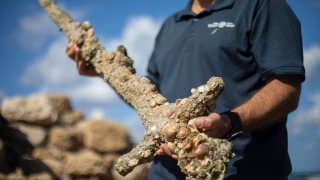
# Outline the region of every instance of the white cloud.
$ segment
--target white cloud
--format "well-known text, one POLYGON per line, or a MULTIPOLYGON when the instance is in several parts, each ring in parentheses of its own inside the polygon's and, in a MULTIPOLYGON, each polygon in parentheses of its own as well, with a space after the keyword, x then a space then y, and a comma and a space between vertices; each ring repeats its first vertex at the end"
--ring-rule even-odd
POLYGON ((59 38, 51 44, 45 54, 33 61, 33 63, 28 66, 21 80, 23 84, 28 85, 34 85, 38 86, 40 92, 57 92, 65 94, 69 96, 73 100, 79 102, 102 103, 102 102, 109 103, 113 101, 116 97, 116 95, 113 91, 102 79, 94 78, 81 78, 77 72, 75 63, 70 59, 69 59, 65 53, 65 48, 68 42, 63 38, 59 38))
POLYGON ((133 142, 137 143, 141 141, 143 137, 145 131, 145 127, 144 127, 140 118, 137 113, 133 111, 130 107, 126 106, 122 106, 124 105, 123 101, 122 103, 113 103, 112 106, 96 105, 90 106, 86 106, 84 111, 86 115, 85 114, 86 119, 95 119, 116 120, 128 129, 131 137, 132 137, 133 142))
MULTIPOLYGON (((123 31, 121 37, 116 38, 108 40, 107 39, 107 43, 104 43, 108 50, 114 50, 118 45, 123 44, 127 49, 129 55, 134 61, 134 67, 136 68, 137 74, 142 75, 146 75, 146 70, 149 58, 152 52, 154 45, 154 41, 162 23, 161 20, 157 20, 152 18, 148 16, 138 16, 130 18, 123 31)), ((131 113, 122 121, 126 127, 127 126, 133 138, 134 142, 139 142, 143 137, 145 129, 137 113, 131 113)))
POLYGON ((45 13, 41 12, 42 13, 37 13, 33 14, 30 16, 23 17, 20 21, 19 25, 20 27, 18 38, 19 44, 24 48, 31 50, 37 49, 38 48, 46 41, 51 37, 58 34, 57 29, 54 25, 49 19, 49 18, 45 13))
MULTIPOLYGON (((27 68, 21 79, 24 84, 37 86, 40 93, 57 93, 64 94, 70 97, 76 108, 81 107, 82 111, 86 112, 88 118, 99 118, 122 117, 117 119, 124 124, 130 131, 135 142, 137 142, 142 139, 145 130, 138 115, 129 111, 124 102, 119 103, 121 101, 113 90, 100 78, 84 78, 79 76, 76 70, 75 63, 68 58, 65 53, 65 49, 67 42, 65 38, 57 37, 55 39, 42 54, 32 62, 27 68), (115 110, 115 108, 120 108, 120 110, 115 110)), ((145 16, 141 16, 131 18, 126 25, 121 36, 110 40, 105 43, 108 49, 115 49, 118 44, 123 44, 127 47, 129 54, 135 61, 135 66, 139 74, 145 74, 145 70, 147 65, 147 61, 151 53, 156 35, 160 27, 160 22, 149 17, 145 16)))
POLYGON ((66 87, 68 88, 63 89, 64 93, 71 97, 73 99, 79 102, 83 102, 100 103, 113 103, 117 98, 117 96, 113 89, 105 83, 102 79, 92 78, 88 78, 72 86, 66 87))
POLYGON ((318 44, 316 45, 314 45, 304 50, 304 62, 306 70, 306 74, 307 80, 310 79, 318 78, 319 74, 320 64, 320 45, 318 44))
POLYGON ((106 44, 106 48, 111 50, 115 49, 118 45, 123 44, 127 48, 129 56, 134 60, 134 66, 137 70, 137 74, 144 75, 146 74, 147 63, 152 51, 154 45, 154 41, 161 25, 161 21, 152 18, 148 16, 138 16, 130 19, 124 28, 123 32, 121 37, 109 40, 106 44))
POLYGON ((104 119, 108 120, 113 119, 118 120, 119 124, 120 123, 127 128, 134 143, 136 143, 140 142, 143 138, 144 132, 145 132, 145 128, 142 123, 137 113, 132 111, 133 110, 126 111, 126 110, 122 108, 124 111, 121 112, 126 113, 125 116, 120 119, 115 117, 113 114, 115 113, 111 111, 110 111, 108 107, 98 106, 96 106, 91 108, 87 108, 86 118, 89 119, 104 119))
POLYGON ((90 118, 95 119, 102 119, 106 118, 105 114, 105 110, 99 107, 96 107, 92 109, 89 113, 87 117, 87 118, 92 119, 90 118))
MULTIPOLYGON (((21 80, 23 84, 30 85, 38 85, 41 92, 56 92, 63 93, 71 97, 75 102, 106 103, 110 103, 117 99, 117 96, 110 87, 105 84, 101 79, 89 78, 80 78, 76 70, 75 63, 68 58, 65 53, 65 49, 67 42, 65 38, 57 37, 55 41, 53 41, 44 54, 35 59, 27 68, 21 80)), ((142 16, 140 17, 132 18, 125 27, 121 37, 113 39, 107 46, 111 46, 117 42, 123 42, 127 47, 131 53, 133 58, 136 59, 135 66, 141 74, 145 74, 145 69, 147 65, 147 60, 151 52, 153 45, 153 41, 159 28, 160 24, 159 22, 154 20, 149 17, 142 16)))
MULTIPOLYGON (((29 13, 32 14, 28 16, 24 16, 19 22, 18 33, 17 39, 19 43, 20 46, 26 49, 31 50, 36 50, 39 48, 46 42, 51 38, 53 38, 60 34, 57 27, 54 24, 49 18, 47 14, 44 11, 38 12, 29 13)), ((64 8, 64 5, 58 5, 64 9, 74 17, 78 20, 81 16, 82 18, 86 12, 86 11, 78 9, 70 9, 64 8)))
POLYGON ((320 131, 320 92, 318 92, 313 95, 310 97, 311 107, 307 107, 302 109, 298 111, 296 115, 293 119, 292 130, 293 135, 298 135, 304 131, 304 129, 309 128, 315 128, 318 134, 320 131))
POLYGON ((38 84, 42 86, 61 85, 70 83, 76 79, 78 75, 76 69, 74 62, 69 59, 65 53, 65 48, 67 44, 67 40, 60 37, 49 46, 45 53, 32 62, 33 63, 28 66, 21 80, 23 84, 38 84))

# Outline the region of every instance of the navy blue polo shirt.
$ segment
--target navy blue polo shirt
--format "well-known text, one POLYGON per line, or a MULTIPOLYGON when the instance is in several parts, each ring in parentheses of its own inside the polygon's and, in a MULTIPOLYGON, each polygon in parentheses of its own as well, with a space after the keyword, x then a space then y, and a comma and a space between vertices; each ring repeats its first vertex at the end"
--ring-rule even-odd
MULTIPOLYGON (((148 76, 157 86, 162 94, 172 102, 179 98, 187 97, 191 94, 190 89, 203 84, 212 76, 222 77, 225 83, 225 90, 218 99, 215 111, 219 113, 235 108, 245 102, 257 91, 262 87, 271 76, 290 75, 301 76, 304 80, 303 54, 300 27, 300 23, 285 0, 218 0, 199 14, 193 13, 190 9, 190 2, 187 8, 169 17, 164 23, 157 37, 155 47, 148 66, 148 76)), ((266 129, 248 133, 233 142, 233 150, 237 156, 229 162, 226 179, 284 179, 291 171, 291 165, 287 150, 287 141, 286 118, 282 122, 266 129)), ((176 161, 167 156, 157 156, 154 161, 148 179, 183 179, 183 175, 176 165, 176 161)))

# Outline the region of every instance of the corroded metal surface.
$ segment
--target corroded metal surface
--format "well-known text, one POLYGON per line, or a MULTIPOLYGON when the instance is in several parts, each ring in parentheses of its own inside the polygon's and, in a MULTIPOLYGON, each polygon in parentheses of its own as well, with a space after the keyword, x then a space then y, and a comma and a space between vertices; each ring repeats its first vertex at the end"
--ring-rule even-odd
POLYGON ((82 55, 87 62, 92 64, 98 74, 125 100, 135 108, 139 115, 146 129, 144 139, 134 148, 127 154, 120 157, 116 165, 116 169, 120 174, 125 175, 138 165, 143 163, 152 161, 156 151, 161 143, 168 143, 169 147, 178 155, 178 164, 188 179, 222 179, 226 170, 226 164, 231 156, 231 143, 223 139, 213 139, 204 134, 199 132, 194 126, 191 120, 197 117, 206 115, 214 109, 215 105, 215 101, 222 91, 224 86, 222 79, 217 77, 210 78, 206 84, 191 90, 192 94, 190 97, 178 100, 174 103, 169 103, 166 98, 159 93, 155 86, 147 78, 135 75, 135 71, 133 67, 133 60, 128 57, 124 47, 120 45, 116 52, 108 52, 100 45, 96 36, 87 36, 86 32, 91 26, 89 22, 80 23, 75 21, 65 12, 61 10, 50 0, 38 0, 42 6, 59 28, 66 35, 69 40, 77 43, 81 48, 82 55))

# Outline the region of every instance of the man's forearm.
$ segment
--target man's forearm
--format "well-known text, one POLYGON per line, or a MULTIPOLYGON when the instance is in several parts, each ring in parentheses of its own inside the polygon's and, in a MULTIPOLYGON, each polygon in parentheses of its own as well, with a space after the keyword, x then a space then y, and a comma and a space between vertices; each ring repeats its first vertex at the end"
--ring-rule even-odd
POLYGON ((244 131, 252 131, 261 129, 269 127, 275 124, 280 122, 288 113, 296 109, 298 104, 299 100, 301 85, 301 80, 298 76, 290 75, 292 76, 280 76, 276 78, 272 79, 263 87, 250 99, 246 102, 238 107, 232 110, 233 111, 238 113, 241 119, 244 131))

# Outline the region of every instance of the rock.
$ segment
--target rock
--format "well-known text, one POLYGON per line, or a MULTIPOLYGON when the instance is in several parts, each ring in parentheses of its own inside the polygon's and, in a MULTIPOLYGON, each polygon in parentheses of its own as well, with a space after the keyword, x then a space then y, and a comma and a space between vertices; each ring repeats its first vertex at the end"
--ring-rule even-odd
POLYGON ((131 172, 124 177, 122 176, 115 170, 114 165, 114 164, 120 156, 121 155, 113 154, 106 154, 103 158, 107 165, 107 168, 110 170, 111 174, 108 178, 108 179, 113 180, 146 180, 147 178, 148 172, 150 168, 150 162, 149 164, 145 164, 138 166, 131 172))
POLYGON ((49 174, 45 172, 40 172, 42 173, 36 173, 31 175, 27 177, 27 180, 53 180, 58 178, 53 177, 49 174))
POLYGON ((81 133, 75 129, 70 127, 53 127, 50 132, 49 139, 49 145, 52 146, 56 147, 62 150, 77 150, 82 144, 82 140, 81 133))
POLYGON ((23 173, 23 175, 27 176, 27 179, 34 180, 38 179, 45 180, 56 179, 57 177, 47 165, 40 160, 31 159, 23 158, 19 163, 19 168, 21 168, 23 173))
POLYGON ((72 109, 70 101, 68 97, 63 95, 47 95, 48 99, 50 100, 52 104, 60 115, 68 111, 71 111, 72 109))
POLYGON ((84 119, 84 114, 82 112, 78 111, 67 111, 63 113, 60 120, 60 123, 66 125, 72 125, 84 119))
POLYGON ((14 98, 5 100, 0 108, 0 179, 11 179, 42 180, 61 179, 65 180, 80 179, 89 179, 93 180, 110 179, 145 179, 148 170, 139 166, 131 173, 124 178, 117 174, 113 166, 118 157, 132 147, 132 143, 127 129, 119 123, 113 121, 99 120, 84 121, 84 116, 82 112, 72 110, 69 99, 65 96, 45 95, 40 95, 23 98, 14 98))
POLYGON ((58 117, 58 113, 57 110, 52 104, 50 100, 47 96, 43 95, 36 95, 38 96, 33 96, 22 98, 24 97, 18 97, 10 99, 4 99, 2 104, 1 111, 2 116, 6 119, 11 122, 22 121, 32 124, 43 125, 51 125, 55 123, 58 117))
POLYGON ((31 143, 28 140, 26 135, 19 130, 13 127, 8 123, 3 122, 1 123, 0 124, 0 138, 3 143, 5 149, 3 153, 4 153, 4 158, 6 162, 6 163, 10 165, 10 168, 15 168, 21 157, 28 155, 32 152, 33 147, 31 143))
POLYGON ((47 147, 45 148, 38 148, 34 149, 33 154, 32 153, 33 158, 37 159, 44 163, 52 172, 55 176, 60 177, 62 177, 63 167, 64 160, 65 156, 65 153, 61 151, 56 148, 51 148, 47 147))
POLYGON ((52 159, 48 158, 41 161, 53 172, 55 176, 60 177, 61 177, 63 170, 63 166, 62 162, 54 159, 52 159))
POLYGON ((82 151, 78 153, 69 154, 66 158, 66 161, 64 169, 64 173, 74 176, 101 176, 99 177, 108 175, 108 170, 105 162, 101 156, 96 153, 92 151, 82 151))
POLYGON ((119 174, 115 169, 114 167, 112 170, 112 176, 114 180, 147 180, 148 172, 150 168, 150 163, 148 164, 143 164, 136 167, 128 174, 124 177, 119 174))
POLYGON ((108 153, 123 152, 127 150, 131 145, 129 134, 126 128, 121 124, 114 121, 98 120, 90 120, 88 121, 81 122, 78 126, 81 132, 83 132, 83 140, 85 147, 99 152, 108 153))
POLYGON ((8 174, 2 174, 0 171, 0 179, 3 180, 52 180, 59 179, 56 177, 51 175, 50 172, 43 171, 35 172, 31 174, 30 173, 26 174, 25 170, 20 168, 15 169, 17 170, 11 172, 8 174))
POLYGON ((63 162, 66 155, 64 152, 54 147, 47 147, 43 148, 43 147, 41 148, 35 148, 32 153, 32 157, 33 157, 37 159, 43 160, 48 159, 53 159, 57 160, 61 162, 63 162))
POLYGON ((16 123, 12 125, 13 127, 18 129, 20 131, 26 135, 27 139, 32 145, 36 147, 37 146, 41 145, 44 141, 45 140, 47 135, 46 130, 39 126, 24 124, 20 123, 16 123))
POLYGON ((27 179, 23 174, 22 170, 18 168, 15 171, 8 174, 1 174, 0 172, 0 179, 3 180, 1 179, 6 180, 23 180, 27 179))
POLYGON ((113 166, 116 161, 120 156, 121 155, 113 154, 107 154, 103 156, 103 158, 107 166, 107 168, 111 170, 113 166))

